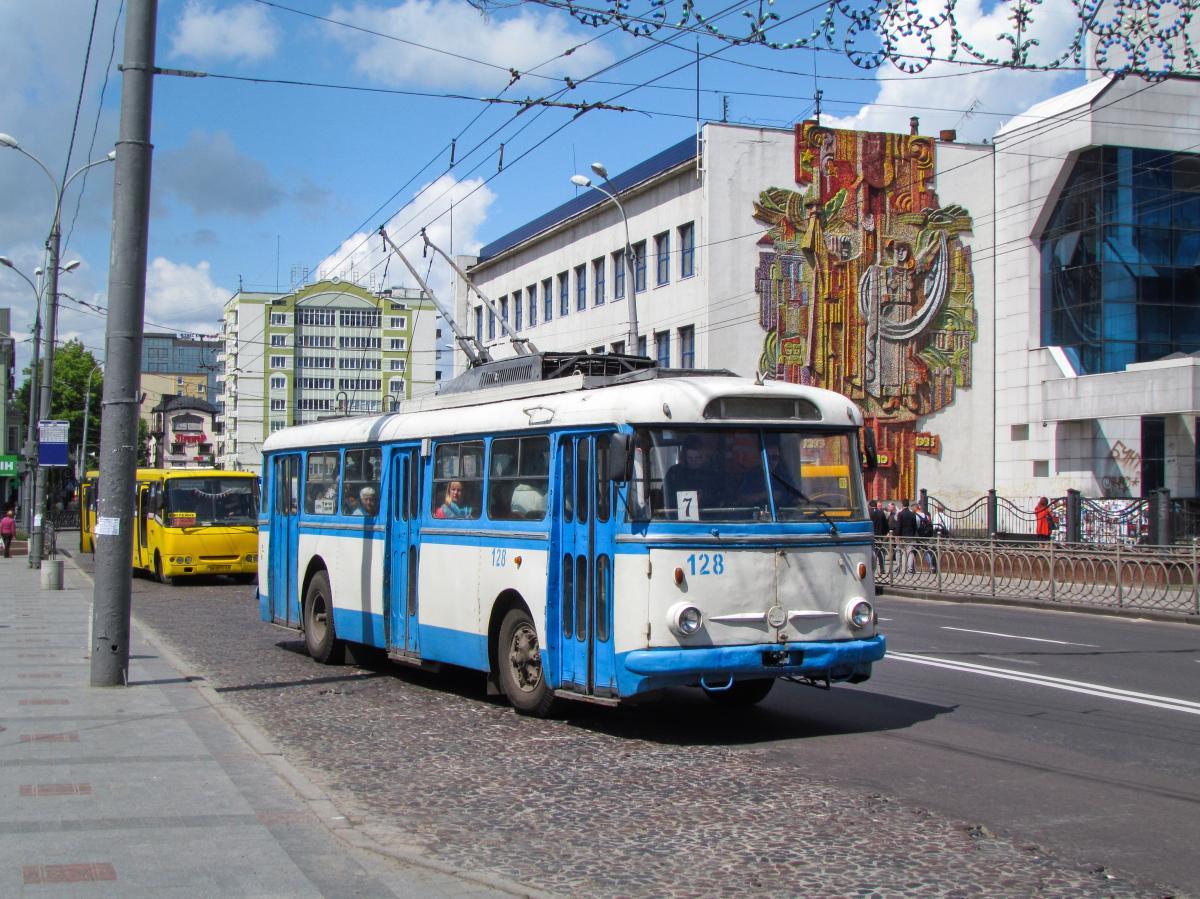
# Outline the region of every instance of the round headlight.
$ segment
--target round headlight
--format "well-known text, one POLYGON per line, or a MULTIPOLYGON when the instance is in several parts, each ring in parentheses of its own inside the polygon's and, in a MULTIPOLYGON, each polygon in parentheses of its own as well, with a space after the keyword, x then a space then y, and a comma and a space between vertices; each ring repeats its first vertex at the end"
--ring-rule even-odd
POLYGON ((696 634, 701 628, 703 624, 703 614, 696 606, 686 603, 679 603, 671 607, 668 613, 668 624, 671 630, 678 635, 686 637, 696 634))
POLYGON ((846 618, 851 627, 855 629, 863 629, 872 623, 874 614, 871 604, 864 599, 854 599, 847 606, 846 618))

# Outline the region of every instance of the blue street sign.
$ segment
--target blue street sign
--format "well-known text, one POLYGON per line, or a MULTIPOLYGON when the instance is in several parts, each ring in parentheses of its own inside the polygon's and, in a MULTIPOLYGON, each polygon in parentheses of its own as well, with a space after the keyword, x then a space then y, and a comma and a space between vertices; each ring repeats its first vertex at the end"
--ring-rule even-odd
POLYGON ((45 467, 66 467, 68 463, 68 440, 69 422, 60 420, 39 420, 39 442, 38 465, 45 467))

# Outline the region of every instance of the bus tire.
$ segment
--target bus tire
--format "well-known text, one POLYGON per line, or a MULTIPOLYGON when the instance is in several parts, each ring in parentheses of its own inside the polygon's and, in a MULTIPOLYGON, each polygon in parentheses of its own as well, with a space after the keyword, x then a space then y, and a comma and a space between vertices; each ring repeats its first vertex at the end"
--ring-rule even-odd
POLYGON ((174 586, 176 582, 174 577, 164 575, 161 560, 161 556, 156 549, 154 559, 154 573, 157 580, 161 583, 167 586, 174 586))
POLYGON ((497 668, 501 689, 517 713, 545 718, 553 709, 555 697, 546 680, 541 661, 542 656, 534 622, 524 609, 514 608, 506 614, 501 625, 497 650, 497 668))
POLYGON ((306 649, 311 657, 319 663, 331 665, 341 664, 344 657, 344 644, 336 636, 332 612, 333 607, 331 590, 327 573, 322 570, 314 574, 305 593, 304 608, 304 632, 306 649))
POLYGON ((774 678, 735 681, 727 690, 710 690, 704 687, 704 691, 708 698, 718 705, 730 708, 742 708, 754 705, 765 699, 775 684, 774 678))

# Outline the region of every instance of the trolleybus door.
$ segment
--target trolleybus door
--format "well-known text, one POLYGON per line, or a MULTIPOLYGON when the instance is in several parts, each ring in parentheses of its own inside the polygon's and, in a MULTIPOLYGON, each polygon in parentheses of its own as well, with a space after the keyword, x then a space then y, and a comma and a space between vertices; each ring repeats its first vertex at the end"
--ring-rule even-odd
POLYGON ((613 630, 613 583, 614 517, 612 484, 605 477, 608 434, 588 434, 562 437, 559 444, 559 509, 562 531, 560 585, 560 615, 562 642, 560 678, 563 689, 594 695, 606 696, 615 693, 613 630))
POLYGON ((271 499, 268 596, 274 622, 290 626, 300 626, 297 566, 301 455, 288 454, 273 458, 271 499))
POLYGON ((420 481, 416 448, 397 449, 392 455, 387 517, 385 586, 385 620, 387 647, 411 653, 419 652, 417 624, 417 517, 420 481))

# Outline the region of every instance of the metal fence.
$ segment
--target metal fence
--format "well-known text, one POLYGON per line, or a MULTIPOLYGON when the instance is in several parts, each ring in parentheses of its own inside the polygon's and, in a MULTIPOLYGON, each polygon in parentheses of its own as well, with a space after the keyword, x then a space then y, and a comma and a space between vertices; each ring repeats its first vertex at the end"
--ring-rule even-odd
POLYGON ((1200 616, 1200 544, 1194 541, 1186 546, 1131 546, 1118 542, 1108 545, 1068 544, 1013 539, 911 538, 876 538, 875 585, 907 592, 1003 599, 1023 599, 1090 608, 1118 608, 1200 616))
MULTIPOLYGON (((1146 498, 1087 498, 1075 491, 1050 499, 1050 508, 1059 525, 1051 537, 1056 543, 1100 545, 1186 544, 1200 538, 1200 498, 1173 498, 1163 489, 1146 498)), ((1035 539, 1036 519, 1034 508, 1037 498, 1006 498, 990 492, 961 509, 955 509, 936 498, 922 493, 922 499, 930 514, 940 513, 948 523, 952 536, 973 539, 1035 539)))

